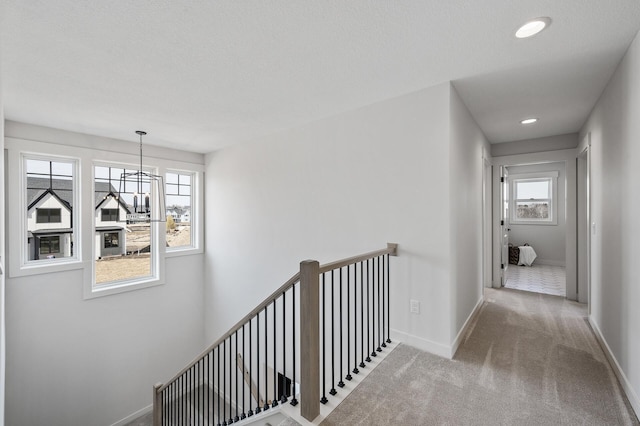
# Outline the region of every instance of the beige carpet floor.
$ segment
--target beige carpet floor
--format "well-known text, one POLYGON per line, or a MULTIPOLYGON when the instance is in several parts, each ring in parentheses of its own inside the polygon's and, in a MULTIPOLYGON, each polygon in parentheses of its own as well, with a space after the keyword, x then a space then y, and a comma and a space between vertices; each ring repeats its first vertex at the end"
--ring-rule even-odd
POLYGON ((396 348, 322 424, 327 426, 336 425, 635 425, 639 424, 586 320, 586 307, 559 297, 507 289, 487 289, 481 313, 452 361, 403 345, 396 348))

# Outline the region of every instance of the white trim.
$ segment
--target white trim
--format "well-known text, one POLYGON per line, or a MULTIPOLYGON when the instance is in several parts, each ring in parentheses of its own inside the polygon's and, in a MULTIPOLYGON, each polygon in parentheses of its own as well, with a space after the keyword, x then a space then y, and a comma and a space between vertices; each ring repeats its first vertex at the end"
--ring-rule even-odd
POLYGON ((640 417, 640 398, 633 388, 610 348, 603 336, 596 322, 590 314, 588 319, 595 336, 611 366, 611 367, 628 399, 637 417, 640 417))
POLYGON ((82 244, 80 240, 82 220, 79 210, 81 184, 80 177, 81 170, 80 159, 72 151, 59 152, 45 151, 39 152, 26 146, 17 146, 13 148, 9 140, 5 140, 5 148, 7 152, 7 193, 8 199, 15 200, 7 206, 7 222, 17 225, 8 228, 7 238, 11 247, 19 247, 19 251, 8 257, 8 273, 11 278, 46 273, 82 269, 82 244), (44 259, 32 261, 28 261, 28 249, 22 237, 27 235, 27 218, 23 207, 27 206, 26 172, 24 163, 28 159, 54 161, 58 159, 62 162, 71 163, 73 168, 73 202, 74 206, 72 212, 74 247, 74 255, 70 257, 59 258, 50 260, 44 259))
POLYGON ((509 174, 507 178, 510 195, 509 202, 510 204, 509 209, 510 213, 509 224, 514 226, 521 225, 558 225, 558 194, 558 183, 559 171, 549 171, 547 172, 541 172, 517 174, 509 174), (551 192, 549 200, 550 207, 549 212, 550 216, 549 219, 532 220, 520 219, 516 218, 516 203, 518 200, 516 197, 516 188, 515 181, 530 180, 534 181, 539 180, 548 180, 551 185, 551 192))
POLYGON ((473 329, 475 325, 475 320, 476 320, 484 305, 484 296, 482 295, 479 299, 477 303, 465 322, 458 333, 452 344, 451 349, 451 354, 450 358, 453 358, 463 340, 473 329))
POLYGON ((452 358, 451 346, 446 345, 434 342, 399 330, 391 329, 392 340, 401 342, 408 345, 436 355, 450 359, 452 358))
POLYGON ((149 405, 145 407, 116 422, 109 426, 123 426, 144 415, 152 411, 153 409, 153 405, 149 405))
POLYGON ((195 254, 199 254, 203 253, 203 236, 204 210, 202 206, 204 205, 203 175, 202 171, 172 168, 166 168, 161 171, 165 177, 167 173, 190 174, 192 179, 191 186, 191 242, 191 246, 166 247, 165 253, 165 257, 174 257, 195 254))

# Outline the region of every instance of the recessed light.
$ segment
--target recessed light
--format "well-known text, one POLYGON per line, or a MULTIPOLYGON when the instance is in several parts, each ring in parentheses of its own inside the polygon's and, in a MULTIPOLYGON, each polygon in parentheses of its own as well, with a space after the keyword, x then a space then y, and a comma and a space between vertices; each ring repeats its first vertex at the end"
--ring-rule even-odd
POLYGON ((524 125, 536 123, 539 120, 536 118, 529 118, 521 121, 521 124, 525 124, 524 125))
POLYGON ((551 24, 551 19, 548 17, 541 17, 529 21, 523 25, 516 31, 515 36, 518 38, 525 38, 533 36, 539 33, 551 24))

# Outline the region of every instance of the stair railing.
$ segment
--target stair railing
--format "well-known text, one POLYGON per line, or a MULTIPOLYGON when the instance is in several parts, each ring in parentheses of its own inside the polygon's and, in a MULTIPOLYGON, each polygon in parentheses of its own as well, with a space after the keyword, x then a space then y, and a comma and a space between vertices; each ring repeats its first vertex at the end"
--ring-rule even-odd
POLYGON ((287 402, 295 406, 300 403, 300 414, 311 422, 320 414, 320 403, 327 403, 326 385, 331 386, 330 395, 337 395, 336 384, 340 388, 357 373, 389 343, 389 256, 397 256, 397 244, 388 243, 387 248, 323 265, 311 260, 301 262, 299 271, 255 308, 186 367, 164 384, 155 384, 153 392, 153 426, 184 425, 229 425, 287 402))

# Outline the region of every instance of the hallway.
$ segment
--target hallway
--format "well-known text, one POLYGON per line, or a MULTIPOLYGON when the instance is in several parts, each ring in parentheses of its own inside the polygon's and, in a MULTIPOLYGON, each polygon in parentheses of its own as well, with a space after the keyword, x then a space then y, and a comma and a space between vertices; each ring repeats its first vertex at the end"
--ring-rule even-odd
POLYGON ((403 345, 395 349, 325 421, 323 425, 377 425, 400 424, 407 425, 452 424, 482 425, 489 424, 514 425, 528 424, 543 425, 603 424, 630 425, 639 424, 586 320, 586 306, 558 297, 505 289, 485 289, 485 303, 479 316, 452 361, 403 345))

